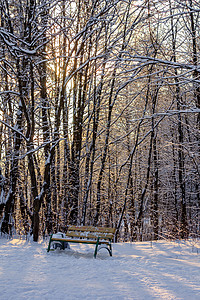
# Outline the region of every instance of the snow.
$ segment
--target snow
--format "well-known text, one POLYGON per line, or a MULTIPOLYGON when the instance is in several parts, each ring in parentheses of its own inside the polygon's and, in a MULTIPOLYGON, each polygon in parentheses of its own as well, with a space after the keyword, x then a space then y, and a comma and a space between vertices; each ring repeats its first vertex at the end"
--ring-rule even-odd
POLYGON ((0 299, 10 300, 35 299, 54 299, 58 300, 65 299, 69 300, 78 299, 111 299, 115 300, 128 299, 140 300, 163 299, 174 299, 195 300, 200 299, 200 241, 196 240, 170 242, 170 241, 123 243, 113 244, 113 257, 109 256, 107 251, 103 248, 97 255, 97 259, 93 259, 94 245, 71 244, 71 250, 58 250, 47 253, 46 249, 48 244, 48 240, 37 243, 17 238, 9 240, 1 236, 0 241, 0 299))

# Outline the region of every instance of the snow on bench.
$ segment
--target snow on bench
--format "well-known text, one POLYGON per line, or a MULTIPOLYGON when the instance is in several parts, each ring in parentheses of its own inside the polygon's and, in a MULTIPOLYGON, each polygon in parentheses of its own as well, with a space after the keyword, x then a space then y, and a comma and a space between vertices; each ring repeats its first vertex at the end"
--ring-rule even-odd
POLYGON ((114 237, 115 232, 116 230, 115 228, 103 227, 83 226, 79 226, 69 225, 65 234, 63 233, 52 234, 50 237, 49 243, 47 251, 48 252, 55 249, 52 249, 52 246, 56 248, 59 247, 59 248, 64 250, 66 247, 66 243, 76 243, 95 244, 94 258, 95 257, 96 259, 97 252, 102 248, 106 248, 111 256, 112 256, 112 247, 111 243, 114 237))

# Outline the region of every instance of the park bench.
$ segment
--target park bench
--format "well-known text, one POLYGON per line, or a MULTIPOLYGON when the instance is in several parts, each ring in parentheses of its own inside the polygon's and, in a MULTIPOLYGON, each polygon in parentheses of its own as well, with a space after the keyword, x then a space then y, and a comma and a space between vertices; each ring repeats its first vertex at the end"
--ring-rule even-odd
POLYGON ((61 233, 57 234, 52 234, 50 237, 49 243, 47 251, 54 250, 50 247, 54 244, 56 249, 59 245, 59 248, 64 250, 66 247, 66 243, 75 243, 94 244, 95 246, 94 256, 96 259, 97 252, 102 248, 106 248, 111 256, 112 256, 112 247, 111 243, 114 237, 114 236, 116 229, 114 228, 97 227, 89 226, 77 226, 69 225, 65 234, 61 233))

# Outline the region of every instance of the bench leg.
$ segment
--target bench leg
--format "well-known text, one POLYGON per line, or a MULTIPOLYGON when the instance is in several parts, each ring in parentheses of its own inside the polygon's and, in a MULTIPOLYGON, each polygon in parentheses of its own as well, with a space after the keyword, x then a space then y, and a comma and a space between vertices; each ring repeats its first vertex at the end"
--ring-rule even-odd
POLYGON ((112 248, 111 244, 106 245, 108 246, 102 247, 103 248, 107 249, 111 257, 112 255, 112 248))
MULTIPOLYGON (((107 245, 104 247, 102 247, 99 249, 103 248, 107 249, 111 257, 112 255, 112 247, 111 243, 107 245)), ((94 257, 95 259, 98 251, 99 242, 99 239, 98 237, 97 241, 94 254, 94 257)))
POLYGON ((94 257, 95 259, 97 254, 99 242, 99 237, 98 237, 96 245, 94 255, 94 257))
POLYGON ((111 249, 108 249, 110 256, 112 256, 112 247, 110 242, 109 247, 111 249))
POLYGON ((50 251, 51 241, 53 233, 52 235, 51 233, 49 243, 47 251, 48 253, 50 251))

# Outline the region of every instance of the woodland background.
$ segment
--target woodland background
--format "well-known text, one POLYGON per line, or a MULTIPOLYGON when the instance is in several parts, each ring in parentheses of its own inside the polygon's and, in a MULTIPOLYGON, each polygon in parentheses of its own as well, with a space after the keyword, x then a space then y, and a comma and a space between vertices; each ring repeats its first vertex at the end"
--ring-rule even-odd
POLYGON ((116 239, 124 241, 143 240, 166 238, 186 238, 199 235, 200 215, 200 69, 200 2, 193 0, 50 0, 0 0, 0 229, 2 234, 32 234, 35 242, 39 236, 44 236, 57 231, 65 231, 68 223, 117 227, 116 239))

